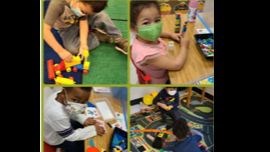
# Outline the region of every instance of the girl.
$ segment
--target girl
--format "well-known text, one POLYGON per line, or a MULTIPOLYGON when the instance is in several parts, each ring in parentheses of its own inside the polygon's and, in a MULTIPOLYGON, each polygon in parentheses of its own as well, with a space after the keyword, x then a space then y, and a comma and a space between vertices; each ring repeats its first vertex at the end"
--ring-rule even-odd
POLYGON ((136 33, 136 37, 133 42, 131 52, 131 57, 135 66, 145 74, 151 76, 151 83, 156 84, 162 84, 169 83, 168 70, 179 70, 184 64, 186 57, 187 53, 187 49, 189 42, 186 37, 181 40, 181 48, 180 53, 174 56, 168 53, 166 49, 167 48, 165 42, 159 37, 168 38, 180 42, 180 34, 170 33, 166 33, 162 32, 162 27, 161 16, 160 12, 159 5, 155 0, 143 1, 131 0, 131 26, 132 30, 136 33))

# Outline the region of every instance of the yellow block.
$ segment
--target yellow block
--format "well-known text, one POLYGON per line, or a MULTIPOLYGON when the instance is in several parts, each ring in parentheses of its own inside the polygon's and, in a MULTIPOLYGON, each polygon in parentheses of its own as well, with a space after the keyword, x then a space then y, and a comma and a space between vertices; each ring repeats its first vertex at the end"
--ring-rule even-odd
POLYGON ((65 66, 66 68, 71 67, 76 65, 81 64, 81 60, 79 56, 72 56, 72 58, 71 62, 66 62, 65 60, 65 66))
POLYGON ((89 55, 89 51, 88 50, 84 50, 86 51, 83 51, 82 56, 83 56, 86 61, 89 55))
POLYGON ((75 84, 75 81, 71 79, 61 77, 57 77, 54 79, 56 84, 63 85, 70 85, 75 84))
POLYGON ((83 65, 83 69, 88 70, 90 66, 90 62, 89 61, 85 61, 83 65))

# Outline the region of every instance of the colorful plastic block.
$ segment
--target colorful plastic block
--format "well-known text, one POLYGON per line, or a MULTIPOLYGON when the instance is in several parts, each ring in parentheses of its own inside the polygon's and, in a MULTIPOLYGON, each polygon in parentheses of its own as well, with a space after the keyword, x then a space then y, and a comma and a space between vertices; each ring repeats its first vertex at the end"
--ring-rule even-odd
POLYGON ((76 65, 81 64, 81 58, 78 56, 72 56, 72 61, 70 62, 65 62, 64 61, 65 65, 66 68, 71 67, 76 65))
POLYGON ((67 78, 57 77, 54 79, 56 84, 61 85, 70 85, 75 84, 75 81, 67 78))
POLYGON ((49 60, 47 60, 47 64, 48 78, 51 80, 53 80, 55 77, 54 69, 53 60, 51 59, 49 60))

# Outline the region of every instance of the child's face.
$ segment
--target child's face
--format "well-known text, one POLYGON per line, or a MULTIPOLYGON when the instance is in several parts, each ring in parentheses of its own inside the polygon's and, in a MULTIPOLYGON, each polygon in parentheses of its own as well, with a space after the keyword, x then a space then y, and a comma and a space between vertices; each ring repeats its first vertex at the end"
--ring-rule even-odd
POLYGON ((93 14, 93 10, 91 5, 80 2, 78 2, 74 4, 74 6, 79 8, 83 14, 88 15, 89 15, 93 14))
POLYGON ((136 30, 135 28, 136 32, 138 29, 137 27, 143 25, 148 25, 154 23, 160 22, 161 20, 161 16, 157 8, 153 6, 146 8, 141 11, 137 19, 136 30))
POLYGON ((90 92, 85 91, 79 88, 74 88, 69 92, 67 93, 68 97, 68 100, 74 102, 83 104, 87 103, 90 95, 90 92))

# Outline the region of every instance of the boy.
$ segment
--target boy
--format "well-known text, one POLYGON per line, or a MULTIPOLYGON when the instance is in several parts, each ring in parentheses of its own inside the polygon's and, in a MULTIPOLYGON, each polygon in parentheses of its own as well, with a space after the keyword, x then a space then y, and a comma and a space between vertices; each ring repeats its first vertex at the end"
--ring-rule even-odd
POLYGON ((121 33, 115 26, 112 21, 106 13, 102 11, 107 5, 107 0, 51 0, 47 11, 45 16, 44 23, 44 39, 48 44, 60 57, 62 59, 68 62, 71 61, 72 55, 78 55, 82 53, 82 51, 96 48, 99 45, 100 41, 105 42, 116 43, 116 49, 120 51, 125 54, 127 53, 128 44, 127 40, 123 39, 121 33), (64 48, 59 44, 53 35, 51 31, 52 27, 53 28, 57 29, 63 41, 64 48), (92 31, 96 33, 94 35, 92 31), (99 29, 102 28, 103 30, 99 29), (106 32, 102 31, 105 30, 106 32))
POLYGON ((87 105, 86 104, 89 98, 92 87, 67 87, 60 91, 55 93, 48 97, 44 109, 44 133, 45 141, 47 144, 55 146, 62 149, 66 152, 84 152, 84 140, 91 137, 98 135, 103 135, 105 132, 105 130, 100 123, 96 120, 92 118, 88 118, 83 114, 87 105))
POLYGON ((153 103, 158 106, 159 106, 162 116, 162 120, 165 121, 166 119, 166 118, 165 114, 171 117, 173 120, 174 121, 180 118, 181 114, 178 108, 179 104, 179 95, 177 91, 177 88, 173 87, 167 87, 163 89, 159 92, 159 93, 154 99, 153 103))
POLYGON ((193 130, 194 131, 190 131, 190 129, 187 124, 186 120, 182 118, 181 118, 176 121, 175 122, 173 126, 173 133, 176 137, 176 140, 172 142, 167 143, 164 147, 164 151, 183 152, 207 152, 206 148, 201 146, 200 148, 199 146, 201 139, 202 141, 203 136, 200 132, 193 130))

